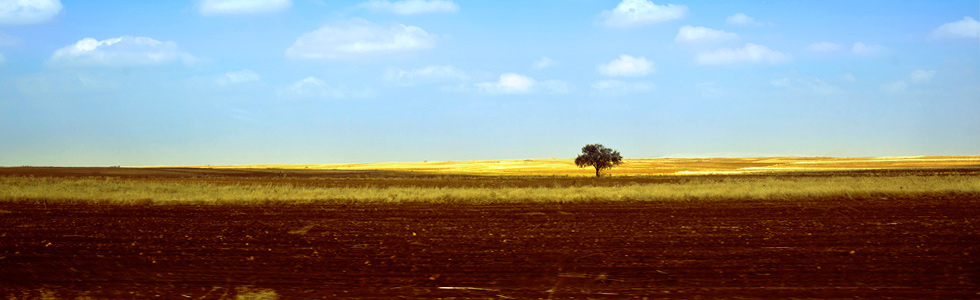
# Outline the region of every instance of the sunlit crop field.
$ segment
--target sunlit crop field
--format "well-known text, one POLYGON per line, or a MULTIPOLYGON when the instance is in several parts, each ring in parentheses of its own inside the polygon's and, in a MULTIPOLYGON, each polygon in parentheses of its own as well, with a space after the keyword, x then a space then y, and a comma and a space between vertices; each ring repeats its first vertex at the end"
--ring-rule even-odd
POLYGON ((839 198, 940 197, 946 195, 980 197, 980 157, 908 157, 903 158, 763 158, 667 159, 635 159, 607 172, 604 178, 591 178, 592 170, 575 168, 570 161, 557 159, 501 161, 438 162, 337 165, 269 165, 167 168, 96 168, 86 169, 64 168, 0 168, 0 201, 56 201, 131 204, 376 203, 553 203, 631 201, 677 201, 741 199, 752 200, 839 198))
MULTIPOLYGON (((820 157, 757 157, 735 158, 669 158, 647 159, 625 159, 623 164, 609 170, 603 170, 604 174, 624 176, 628 175, 711 174, 754 174, 787 171, 843 171, 854 170, 942 168, 951 167, 980 166, 980 156, 910 156, 906 157, 877 157, 855 158, 820 157)), ((452 161, 426 162, 374 163, 328 165, 310 164, 278 165, 274 164, 254 165, 206 166, 210 168, 227 168, 336 170, 376 170, 421 172, 441 174, 514 175, 545 175, 590 176, 594 175, 594 170, 575 167, 572 159, 525 159, 521 160, 452 161)))

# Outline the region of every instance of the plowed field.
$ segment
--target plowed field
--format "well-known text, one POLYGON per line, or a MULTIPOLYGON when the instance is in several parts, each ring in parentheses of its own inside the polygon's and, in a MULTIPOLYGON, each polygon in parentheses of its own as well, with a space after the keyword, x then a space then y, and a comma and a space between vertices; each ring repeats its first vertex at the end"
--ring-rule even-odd
POLYGON ((949 197, 945 199, 823 199, 803 201, 746 201, 475 205, 402 204, 398 205, 333 205, 165 206, 0 203, 0 298, 18 298, 309 299, 325 298, 388 299, 470 299, 773 298, 980 298, 980 225, 980 200, 949 197))

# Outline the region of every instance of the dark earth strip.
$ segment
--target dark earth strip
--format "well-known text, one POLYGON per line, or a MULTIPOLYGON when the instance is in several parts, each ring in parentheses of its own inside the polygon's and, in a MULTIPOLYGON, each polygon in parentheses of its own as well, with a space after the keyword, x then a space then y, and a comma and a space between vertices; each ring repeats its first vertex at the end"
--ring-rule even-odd
POLYGON ((238 297, 297 299, 338 298, 375 299, 455 299, 748 298, 980 298, 980 236, 978 199, 945 199, 916 199, 671 202, 511 205, 374 205, 136 206, 0 203, 0 299, 94 297, 98 298, 231 299, 238 297))

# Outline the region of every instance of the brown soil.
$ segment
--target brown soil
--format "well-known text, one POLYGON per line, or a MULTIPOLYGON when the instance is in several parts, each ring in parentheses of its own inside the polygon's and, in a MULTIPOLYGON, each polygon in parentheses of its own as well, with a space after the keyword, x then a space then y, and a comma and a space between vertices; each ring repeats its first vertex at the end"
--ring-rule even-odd
MULTIPOLYGON (((121 299, 338 299, 549 299, 840 298, 980 298, 980 199, 970 196, 952 196, 944 198, 826 199, 759 201, 715 201, 484 205, 410 204, 388 205, 229 205, 224 206, 53 204, 58 201, 26 201, 19 203, 0 203, 0 299, 102 298, 121 299)), ((64 169, 0 168, 0 176, 110 176, 138 180, 191 180, 268 183, 283 179, 287 184, 476 186, 488 180, 472 177, 433 177, 394 173, 308 173, 294 171, 284 178, 275 170, 230 170, 168 169, 137 170, 122 168, 64 169)), ((539 185, 620 184, 632 181, 687 180, 681 177, 613 178, 594 181, 578 178, 498 178, 488 181, 496 185, 539 185)), ((793 176, 841 176, 836 173, 800 173, 793 176)), ((976 172, 959 170, 935 170, 927 172, 976 172)))
POLYGON ((219 299, 240 296, 293 299, 328 298, 422 299, 443 298, 660 298, 853 298, 857 297, 974 298, 980 290, 980 230, 976 221, 980 208, 977 199, 892 199, 873 201, 746 202, 464 206, 429 205, 357 206, 284 205, 270 206, 124 206, 0 204, 0 295, 29 298, 51 295, 58 297, 219 299))

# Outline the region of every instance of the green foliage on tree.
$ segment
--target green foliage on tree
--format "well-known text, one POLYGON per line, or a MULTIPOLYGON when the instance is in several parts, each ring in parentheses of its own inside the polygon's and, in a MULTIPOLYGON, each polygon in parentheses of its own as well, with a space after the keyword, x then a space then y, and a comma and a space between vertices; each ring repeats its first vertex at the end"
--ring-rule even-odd
POLYGON ((579 167, 585 167, 590 166, 595 168, 596 172, 596 178, 600 177, 600 170, 605 169, 609 169, 622 163, 622 157, 618 151, 608 148, 607 148, 600 144, 590 144, 582 147, 582 153, 575 160, 575 164, 579 167))

